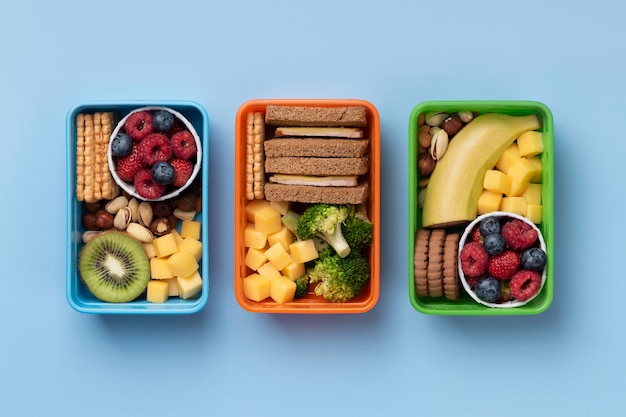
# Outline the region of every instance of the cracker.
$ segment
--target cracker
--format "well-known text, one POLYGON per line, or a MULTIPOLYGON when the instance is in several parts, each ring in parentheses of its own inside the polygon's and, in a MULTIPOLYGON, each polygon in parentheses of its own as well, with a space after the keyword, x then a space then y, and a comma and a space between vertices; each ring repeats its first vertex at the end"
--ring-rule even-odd
POLYGON ((428 249, 430 233, 430 230, 426 229, 418 229, 416 236, 416 240, 414 254, 414 269, 415 289, 417 297, 428 297, 427 269, 428 267, 428 249))
POLYGON ((101 121, 102 127, 101 132, 103 139, 102 145, 100 151, 102 155, 101 170, 102 184, 101 189, 102 197, 106 199, 112 199, 118 196, 120 192, 120 187, 115 182, 111 174, 108 163, 108 146, 111 135, 117 122, 117 115, 113 112, 103 112, 101 116, 101 121))
POLYGON ((264 114, 260 112, 255 112, 253 122, 253 153, 254 157, 253 164, 253 174, 254 184, 253 189, 254 197, 258 199, 264 199, 264 193, 265 173, 264 164, 264 152, 265 130, 264 114))
POLYGON ((451 233, 446 236, 444 245, 443 280, 443 288, 446 299, 456 301, 460 299, 460 285, 458 273, 458 248, 460 235, 457 233, 451 233))
POLYGON ((76 115, 76 197, 78 201, 84 201, 84 184, 85 186, 84 169, 85 165, 84 158, 85 145, 84 141, 85 119, 84 114, 81 113, 76 115))
POLYGON ((428 263, 427 276, 429 297, 441 297, 443 294, 443 251, 446 232, 442 229, 433 229, 431 233, 429 241, 428 256, 428 263))
POLYGON ((255 196, 254 195, 254 175, 253 171, 254 159, 253 145, 254 141, 254 113, 248 113, 246 121, 246 193, 246 198, 249 200, 253 200, 255 196))
POLYGON ((95 163, 95 149, 94 126, 93 114, 85 114, 84 117, 85 124, 84 125, 84 201, 89 203, 98 201, 94 197, 94 187, 95 175, 94 171, 95 163))
POLYGON ((93 116, 93 123, 95 146, 94 151, 95 155, 94 157, 95 161, 94 168, 94 199, 98 200, 102 199, 102 195, 101 191, 102 185, 102 155, 101 151, 102 145, 102 129, 101 112, 95 112, 93 116))

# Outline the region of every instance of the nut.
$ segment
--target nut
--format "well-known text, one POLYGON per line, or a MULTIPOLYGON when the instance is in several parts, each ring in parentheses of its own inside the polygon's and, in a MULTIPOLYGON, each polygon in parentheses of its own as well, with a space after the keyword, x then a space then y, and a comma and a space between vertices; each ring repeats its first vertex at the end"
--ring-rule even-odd
POLYGON ((84 213, 82 216, 82 223, 85 228, 86 229, 91 231, 98 230, 98 227, 96 223, 96 213, 94 212, 87 212, 89 213, 84 213))
POLYGON ((117 229, 121 230, 125 230, 132 221, 132 210, 128 207, 122 207, 117 213, 114 218, 113 222, 113 226, 117 229))
POLYGON ((447 132, 450 139, 460 131, 464 125, 463 121, 462 121, 458 115, 452 115, 443 121, 441 128, 447 132))
POLYGON ((110 229, 113 225, 113 215, 104 209, 99 209, 95 214, 96 218, 95 223, 98 230, 103 230, 110 229))
POLYGON ((447 148, 449 140, 448 135, 446 131, 441 128, 433 137, 431 142, 430 153, 434 160, 438 160, 442 158, 447 148))
POLYGON ((418 126, 420 126, 424 125, 425 121, 425 115, 424 113, 420 113, 418 116, 418 126))
POLYGON ((99 209, 101 208, 100 202, 85 202, 84 205, 85 209, 90 213, 94 213, 99 209))
POLYGON ((144 201, 139 204, 138 209, 138 218, 137 223, 148 228, 153 219, 153 210, 151 204, 148 202, 144 201))
POLYGON ((426 192, 426 188, 421 188, 418 193, 418 203, 420 208, 423 208, 425 197, 426 192))
POLYGON ((161 217, 162 218, 157 218, 152 221, 149 228, 152 233, 157 236, 162 236, 170 232, 173 228, 173 226, 170 222, 169 218, 161 217))
POLYGON ((423 146, 424 148, 428 148, 430 145, 432 138, 429 131, 430 129, 429 125, 424 125, 419 128, 418 133, 418 139, 419 145, 423 146))
POLYGON ((152 203, 153 217, 166 217, 172 214, 174 207, 170 199, 166 201, 162 201, 154 202, 152 203))
POLYGON ((103 233, 103 231, 88 230, 82 234, 82 239, 83 243, 87 243, 96 237, 103 233))
POLYGON ((139 214, 139 201, 135 198, 134 197, 129 200, 128 204, 128 208, 130 208, 131 212, 132 223, 133 222, 138 222, 139 214))
POLYGON ((440 126, 443 121, 448 117, 448 113, 440 111, 438 112, 430 112, 426 114, 425 119, 426 124, 430 126, 440 126))
POLYGON ((429 182, 430 177, 423 177, 418 180, 418 186, 421 190, 421 188, 426 188, 429 182))
POLYGON ((465 123, 469 123, 472 120, 474 116, 472 112, 470 111, 461 111, 457 113, 461 121, 465 123))
MULTIPOLYGON (((441 128, 437 126, 433 126, 435 127, 430 127, 429 132, 431 136, 431 140, 433 135, 434 136, 441 128)), ((430 144, 429 145, 430 147, 430 144)))
POLYGON ((190 192, 184 192, 175 199, 175 203, 177 208, 181 210, 186 211, 195 210, 196 206, 196 198, 194 194, 190 192))
POLYGON ((433 158, 429 153, 423 153, 419 155, 417 165, 419 173, 421 177, 429 176, 435 168, 436 162, 433 158))
POLYGON ((126 196, 121 195, 108 202, 105 206, 105 210, 111 214, 114 215, 122 208, 127 206, 128 204, 128 200, 126 196))
POLYGON ((175 217, 180 220, 192 220, 194 219, 196 214, 195 210, 184 211, 177 208, 178 209, 175 209, 173 213, 174 217, 175 217))
POLYGON ((154 236, 150 230, 144 226, 138 223, 131 223, 126 227, 126 233, 133 238, 140 242, 145 243, 151 242, 154 240, 154 236))

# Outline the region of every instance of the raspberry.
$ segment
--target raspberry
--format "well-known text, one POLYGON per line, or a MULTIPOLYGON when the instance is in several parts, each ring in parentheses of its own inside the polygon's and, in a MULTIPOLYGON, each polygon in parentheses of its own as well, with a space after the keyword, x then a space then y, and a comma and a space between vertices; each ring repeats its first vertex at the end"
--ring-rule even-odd
POLYGON ((481 234, 479 226, 475 226, 471 231, 469 235, 468 236, 469 241, 474 242, 480 242, 482 239, 482 234, 481 234))
POLYGON ((172 147, 174 155, 179 158, 184 159, 190 159, 194 157, 197 153, 197 149, 195 140, 193 136, 189 131, 184 130, 176 133, 172 135, 171 140, 172 147))
POLYGON ((488 262, 488 255, 481 243, 475 242, 470 242, 463 246, 460 255, 461 265, 464 274, 470 277, 478 277, 485 273, 488 262))
POLYGON ((520 270, 511 277, 510 284, 511 295, 519 301, 526 301, 535 295, 539 290, 541 286, 541 276, 538 271, 524 270, 520 270))
POLYGON ((502 303, 510 301, 512 301, 514 298, 511 293, 509 282, 510 281, 500 281, 500 295, 498 299, 495 301, 498 303, 502 303))
POLYGON ((146 111, 140 111, 131 114, 127 119, 124 124, 124 128, 126 132, 133 140, 138 141, 143 139, 154 131, 153 121, 153 117, 151 113, 146 111))
POLYGON ((518 270, 521 262, 519 254, 511 250, 507 250, 500 254, 490 257, 488 262, 487 269, 488 273, 498 280, 507 280, 518 270))
POLYGON ((134 183, 137 193, 142 197, 146 199, 151 200, 159 198, 165 192, 166 186, 156 183, 152 177, 150 169, 141 169, 135 176, 134 183))
POLYGON ((505 224, 502 228, 502 234, 508 246, 512 249, 518 251, 522 251, 532 246, 537 241, 538 235, 537 231, 529 224, 519 219, 513 219, 505 224))
POLYGON ((166 135, 159 133, 152 133, 144 138, 139 144, 139 159, 145 164, 152 165, 159 161, 167 161, 172 155, 172 147, 166 135))
POLYGON ((139 158, 138 151, 138 145, 135 143, 129 155, 116 158, 116 172, 120 179, 126 182, 131 182, 134 180, 136 173, 144 167, 142 163, 139 158))
POLYGON ((191 162, 187 160, 176 158, 174 158, 168 162, 174 167, 174 178, 170 185, 177 187, 181 187, 185 185, 191 176, 193 170, 193 166, 191 162))

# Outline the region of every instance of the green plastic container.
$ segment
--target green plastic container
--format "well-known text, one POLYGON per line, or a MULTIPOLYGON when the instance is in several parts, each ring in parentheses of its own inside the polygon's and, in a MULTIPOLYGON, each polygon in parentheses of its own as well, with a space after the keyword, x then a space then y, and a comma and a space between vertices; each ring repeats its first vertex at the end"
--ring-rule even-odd
POLYGON ((416 310, 424 314, 437 315, 480 316, 531 315, 542 313, 549 307, 553 299, 554 289, 554 148, 553 140, 554 130, 552 113, 546 105, 535 101, 426 101, 413 108, 409 121, 409 199, 408 290, 411 303, 416 310), (418 297, 415 290, 414 269, 413 264, 416 232, 421 226, 421 210, 418 203, 418 189, 419 174, 417 170, 418 142, 418 121, 420 114, 436 111, 456 112, 470 110, 483 114, 490 112, 517 115, 537 114, 541 120, 544 144, 544 150, 541 156, 543 169, 542 186, 542 222, 539 226, 546 244, 548 261, 546 267, 546 281, 540 293, 528 304, 514 308, 492 308, 479 304, 468 296, 461 286, 461 299, 457 301, 448 300, 444 297, 433 298, 429 297, 418 297))

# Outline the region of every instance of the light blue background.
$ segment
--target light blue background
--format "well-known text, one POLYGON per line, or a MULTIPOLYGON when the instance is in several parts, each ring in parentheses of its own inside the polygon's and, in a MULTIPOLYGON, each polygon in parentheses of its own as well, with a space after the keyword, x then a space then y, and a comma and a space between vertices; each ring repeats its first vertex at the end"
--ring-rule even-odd
POLYGON ((3 156, 0 169, 2 231, 0 313, 0 408, 4 416, 101 416, 120 415, 237 416, 392 415, 623 416, 626 412, 623 396, 625 366, 624 305, 624 171, 626 96, 626 5, 618 1, 376 1, 220 1, 77 1, 35 2, 27 0, 3 5, 0 35, 3 44, 0 65, 0 127, 3 156), (555 298, 550 308, 539 316, 490 318, 425 316, 411 308, 407 288, 407 135, 410 110, 421 101, 442 99, 526 99, 544 102, 553 112, 555 123, 555 272, 555 298), (377 306, 369 314, 341 316, 278 316, 247 313, 237 305, 233 292, 234 119, 238 107, 249 98, 358 98, 373 102, 381 116, 382 207, 381 294, 377 306), (208 306, 195 316, 87 316, 73 311, 65 300, 65 116, 70 107, 85 100, 195 100, 205 107, 210 117, 210 290, 208 306))

